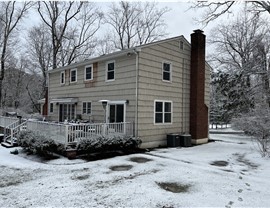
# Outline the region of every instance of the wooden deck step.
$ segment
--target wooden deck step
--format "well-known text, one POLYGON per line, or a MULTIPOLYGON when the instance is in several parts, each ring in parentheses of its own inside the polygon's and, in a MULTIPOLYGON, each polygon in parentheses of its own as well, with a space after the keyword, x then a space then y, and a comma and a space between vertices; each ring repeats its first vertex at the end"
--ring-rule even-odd
POLYGON ((13 145, 11 145, 11 143, 10 139, 7 139, 6 142, 1 142, 1 145, 4 147, 8 148, 17 147, 18 145, 17 140, 15 137, 13 140, 13 145))
POLYGON ((2 142, 1 144, 3 147, 10 148, 15 147, 14 143, 12 146, 11 144, 6 142, 2 142))

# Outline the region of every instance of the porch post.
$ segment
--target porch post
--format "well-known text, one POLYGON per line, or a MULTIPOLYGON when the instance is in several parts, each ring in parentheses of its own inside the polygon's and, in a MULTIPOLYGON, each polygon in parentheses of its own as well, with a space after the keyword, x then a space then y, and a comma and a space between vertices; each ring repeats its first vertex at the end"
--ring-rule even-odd
POLYGON ((11 133, 11 144, 13 147, 13 128, 10 129, 11 133))
POLYGON ((65 125, 65 147, 67 147, 67 145, 69 142, 69 125, 65 125))

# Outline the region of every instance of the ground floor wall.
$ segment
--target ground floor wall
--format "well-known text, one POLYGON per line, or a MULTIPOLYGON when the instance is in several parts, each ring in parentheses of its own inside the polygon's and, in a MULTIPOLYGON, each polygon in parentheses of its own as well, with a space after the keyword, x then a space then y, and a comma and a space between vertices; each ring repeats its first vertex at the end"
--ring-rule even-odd
MULTIPOLYGON (((71 119, 66 120, 79 120, 87 122, 101 123, 104 122, 106 112, 106 118, 107 122, 113 121, 115 122, 122 118, 117 117, 117 114, 121 114, 120 109, 125 111, 123 116, 125 116, 124 121, 120 122, 135 122, 135 101, 133 97, 125 95, 119 96, 108 95, 106 96, 99 96, 91 97, 91 96, 80 98, 82 97, 77 97, 77 103, 65 104, 66 105, 74 106, 74 110, 71 110, 75 117, 71 119), (84 113, 83 107, 83 103, 90 103, 90 112, 84 113), (105 112, 102 105, 101 100, 108 100, 108 106, 105 112), (125 108, 121 108, 120 106, 125 106, 125 108), (111 110, 115 110, 114 114, 111 110), (112 119, 113 115, 116 119, 112 119), (115 106, 110 108, 113 104, 115 106), (120 107, 117 107, 118 104, 120 107)), ((61 105, 65 105, 62 103, 51 103, 51 104, 49 100, 49 105, 54 109, 49 109, 48 120, 55 121, 63 121, 63 119, 60 119, 60 115, 61 105)), ((55 98, 51 97, 51 101, 55 98)))

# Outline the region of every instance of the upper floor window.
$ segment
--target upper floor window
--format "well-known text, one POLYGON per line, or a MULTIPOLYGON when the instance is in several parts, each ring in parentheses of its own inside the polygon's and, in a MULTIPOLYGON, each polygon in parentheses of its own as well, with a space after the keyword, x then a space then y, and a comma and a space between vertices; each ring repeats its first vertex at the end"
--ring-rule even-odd
POLYGON ((86 114, 90 115, 91 113, 91 102, 83 102, 82 113, 82 114, 86 114))
POLYGON ((65 71, 62 71, 60 74, 60 84, 65 84, 65 71))
POLYGON ((116 79, 115 78, 115 63, 113 60, 112 62, 108 62, 106 68, 106 79, 107 81, 112 80, 116 79))
POLYGON ((171 63, 163 62, 162 72, 163 76, 162 74, 163 78, 163 81, 171 81, 172 77, 171 63))
POLYGON ((93 78, 93 65, 87 65, 89 66, 85 66, 85 81, 92 80, 93 78))
POLYGON ((71 83, 76 82, 77 82, 77 69, 71 69, 70 72, 70 81, 71 83))
POLYGON ((172 123, 172 102, 170 101, 155 101, 155 116, 154 114, 155 120, 155 124, 159 124, 172 123))

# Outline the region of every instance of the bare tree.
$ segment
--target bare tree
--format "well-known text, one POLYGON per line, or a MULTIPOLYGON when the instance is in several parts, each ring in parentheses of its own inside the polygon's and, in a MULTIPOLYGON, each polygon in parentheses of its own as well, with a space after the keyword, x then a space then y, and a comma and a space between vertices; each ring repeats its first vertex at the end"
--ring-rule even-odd
POLYGON ((241 116, 241 117, 233 119, 233 128, 237 129, 242 130, 247 134, 253 136, 258 145, 258 149, 262 157, 265 157, 270 156, 270 133, 269 129, 270 121, 270 109, 269 107, 262 104, 258 104, 252 111, 247 114, 241 116))
POLYGON ((46 85, 46 80, 47 72, 52 66, 52 45, 50 41, 50 34, 43 23, 38 26, 33 26, 28 33, 27 48, 28 48, 27 53, 30 60, 31 60, 30 65, 30 69, 32 73, 36 73, 37 71, 42 74, 43 81, 42 79, 43 90, 44 92, 46 85))
MULTIPOLYGON (((200 22, 207 25, 210 22, 217 19, 217 18, 226 13, 230 13, 231 12, 233 7, 239 3, 236 1, 224 1, 220 2, 210 1, 199 1, 195 3, 194 4, 191 8, 196 9, 204 9, 204 13, 200 22)), ((257 14, 261 13, 266 12, 270 14, 270 2, 268 1, 247 1, 246 4, 250 4, 251 6, 251 10, 257 14)))
POLYGON ((144 3, 138 2, 126 2, 122 1, 118 4, 112 3, 107 14, 105 19, 106 23, 112 27, 112 31, 115 48, 119 49, 123 49, 132 47, 136 45, 152 42, 161 38, 167 35, 165 31, 165 22, 163 18, 165 14, 170 10, 166 7, 159 9, 154 2, 148 2, 144 3))
POLYGON ((253 108, 256 103, 263 102, 269 103, 269 74, 267 64, 269 61, 266 56, 269 52, 269 27, 266 21, 256 15, 250 15, 246 12, 242 12, 235 21, 232 21, 228 24, 220 24, 213 28, 212 36, 210 36, 209 42, 214 45, 214 51, 210 56, 217 71, 215 84, 217 85, 218 89, 228 100, 222 101, 223 105, 222 108, 227 110, 231 114, 235 116, 242 113, 247 113, 253 108))
POLYGON ((18 3, 14 1, 13 2, 9 1, 7 2, 0 2, 1 9, 0 16, 0 23, 1 27, 0 42, 1 57, 0 58, 1 65, 0 72, 0 106, 2 106, 2 86, 5 75, 6 66, 7 52, 9 46, 12 38, 10 37, 15 33, 16 29, 28 10, 32 5, 32 3, 30 2, 18 3))
POLYGON ((90 46, 89 42, 94 35, 98 29, 100 25, 100 19, 102 18, 102 14, 96 10, 92 4, 88 2, 76 2, 44 1, 42 2, 38 2, 38 6, 37 10, 42 20, 49 30, 51 39, 52 51, 52 68, 56 68, 61 65, 69 64, 77 58, 85 53, 86 49, 90 46))

